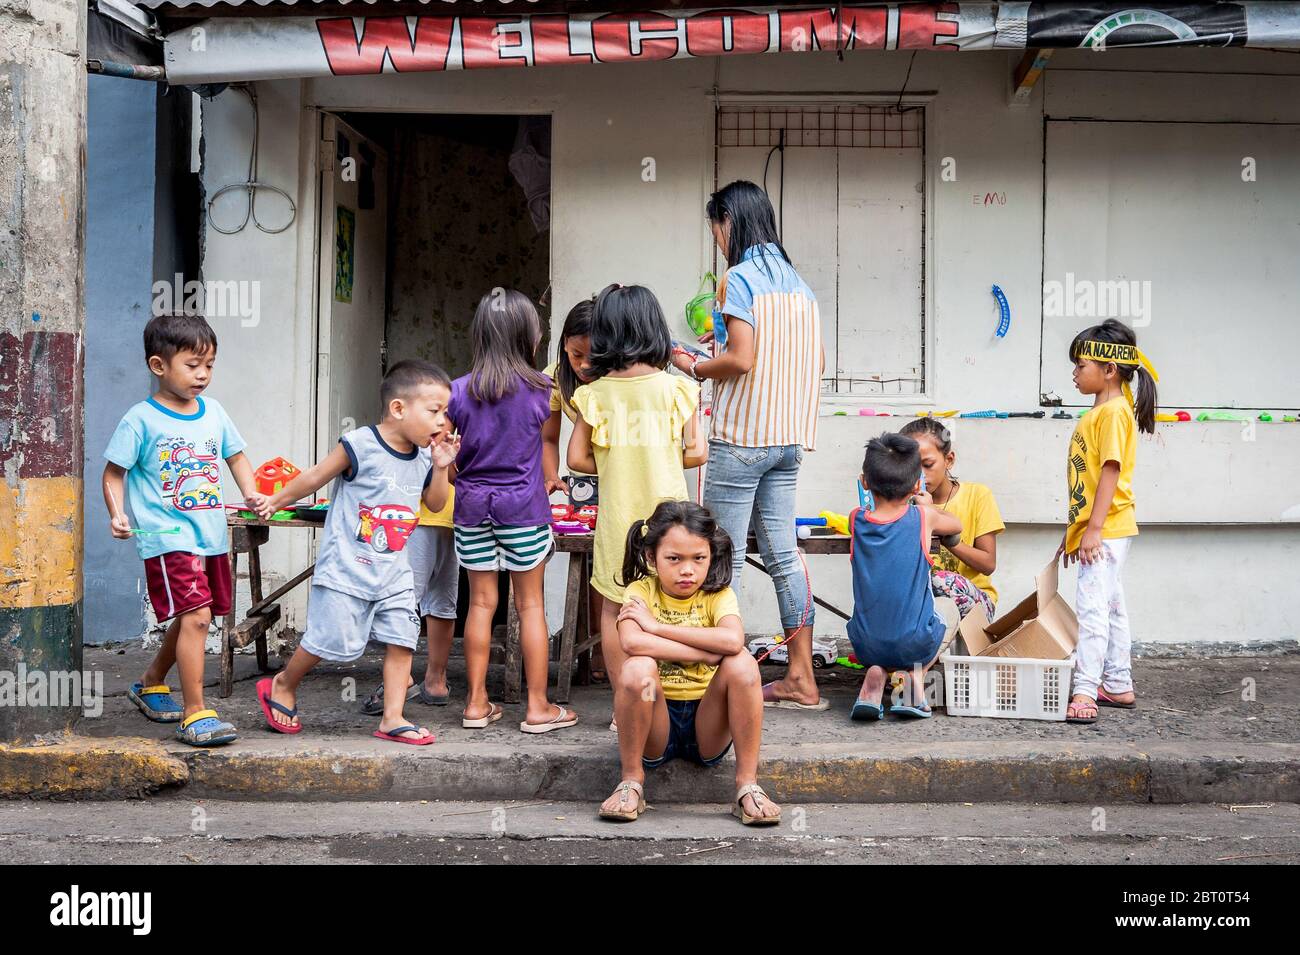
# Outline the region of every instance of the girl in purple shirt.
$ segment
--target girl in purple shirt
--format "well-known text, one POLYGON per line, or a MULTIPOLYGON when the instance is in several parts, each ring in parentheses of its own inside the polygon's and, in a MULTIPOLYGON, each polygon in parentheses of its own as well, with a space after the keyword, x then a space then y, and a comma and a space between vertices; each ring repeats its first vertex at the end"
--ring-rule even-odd
POLYGON ((462 723, 464 728, 484 728, 503 717, 502 707, 489 701, 486 685, 492 620, 497 606, 498 571, 511 573, 527 686, 527 703, 521 731, 538 734, 574 725, 578 715, 547 699, 548 637, 544 608, 543 575, 552 547, 549 501, 542 478, 542 429, 550 416, 551 378, 534 368, 533 359, 541 340, 541 323, 532 302, 521 292, 497 288, 481 298, 471 325, 473 364, 470 374, 453 381, 447 415, 461 435, 453 516, 455 551, 470 580, 470 605, 464 629, 468 692, 462 723))

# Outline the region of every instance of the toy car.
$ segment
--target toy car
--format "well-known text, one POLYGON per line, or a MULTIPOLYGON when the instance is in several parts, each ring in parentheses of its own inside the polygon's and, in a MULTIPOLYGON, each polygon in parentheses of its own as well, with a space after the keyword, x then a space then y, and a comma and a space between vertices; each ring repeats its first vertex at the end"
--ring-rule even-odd
MULTIPOLYGON (((783 635, 775 637, 759 637, 751 640, 747 647, 756 660, 771 648, 770 652, 763 662, 782 663, 788 664, 788 653, 783 635)), ((819 669, 833 664, 838 657, 837 647, 834 641, 814 637, 812 651, 813 666, 819 669)))
POLYGON ((418 523, 418 517, 414 511, 402 505, 381 505, 372 506, 362 505, 359 509, 360 522, 357 534, 357 539, 371 544, 375 551, 382 553, 390 551, 397 552, 403 549, 411 533, 418 523))
POLYGON ((183 445, 171 450, 170 459, 164 462, 160 472, 162 487, 164 492, 178 488, 189 478, 200 475, 212 484, 218 484, 220 477, 220 472, 215 455, 197 455, 189 445, 183 445))
POLYGON ((212 484, 203 484, 197 488, 185 491, 175 496, 175 505, 182 510, 190 510, 198 508, 208 509, 221 507, 221 500, 219 488, 212 484))

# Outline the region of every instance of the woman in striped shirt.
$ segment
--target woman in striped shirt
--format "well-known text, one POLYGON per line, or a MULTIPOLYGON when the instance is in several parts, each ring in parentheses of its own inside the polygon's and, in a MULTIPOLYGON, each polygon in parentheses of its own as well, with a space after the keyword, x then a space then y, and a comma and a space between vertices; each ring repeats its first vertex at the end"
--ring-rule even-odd
POLYGON ((763 560, 773 583, 787 640, 791 640, 787 677, 764 687, 764 701, 770 705, 807 709, 825 709, 814 678, 811 649, 813 616, 810 580, 797 549, 795 524, 797 476, 806 451, 815 450, 824 356, 817 303, 811 289, 798 275, 779 241, 773 208, 765 192, 753 182, 735 181, 711 196, 706 210, 715 242, 729 265, 719 286, 714 322, 715 357, 696 361, 679 354, 673 362, 688 375, 715 380, 704 502, 734 541, 734 581, 740 579, 748 533, 752 525, 763 560))

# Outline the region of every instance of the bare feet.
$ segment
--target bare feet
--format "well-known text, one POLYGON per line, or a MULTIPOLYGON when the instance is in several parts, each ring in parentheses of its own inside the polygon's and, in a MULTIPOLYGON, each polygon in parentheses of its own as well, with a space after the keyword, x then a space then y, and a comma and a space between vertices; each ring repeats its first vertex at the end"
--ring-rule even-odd
MULTIPOLYGON (((276 674, 272 679, 270 696, 273 701, 284 706, 290 710, 296 709, 296 692, 287 690, 282 684, 282 672, 276 674)), ((272 717, 278 724, 286 726, 297 726, 300 721, 297 715, 290 717, 272 706, 270 710, 272 717)))
POLYGON ((769 684, 764 698, 779 701, 788 700, 810 706, 818 704, 820 700, 820 693, 815 681, 797 682, 788 677, 769 684))

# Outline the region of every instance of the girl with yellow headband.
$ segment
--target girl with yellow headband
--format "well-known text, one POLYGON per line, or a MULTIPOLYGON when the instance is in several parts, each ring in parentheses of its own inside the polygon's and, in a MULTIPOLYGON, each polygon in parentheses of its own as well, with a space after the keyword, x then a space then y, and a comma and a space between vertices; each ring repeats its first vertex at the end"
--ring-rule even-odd
POLYGON ((1058 552, 1067 567, 1074 560, 1079 564, 1076 606, 1079 628, 1072 697, 1067 714, 1067 722, 1095 723, 1100 705, 1132 709, 1136 704, 1131 672, 1131 640, 1121 577, 1132 538, 1138 534, 1132 485, 1138 431, 1154 433, 1157 398, 1155 369, 1138 348, 1133 329, 1111 318, 1078 334, 1070 346, 1074 383, 1081 394, 1094 396, 1094 406, 1079 420, 1071 440, 1067 465, 1068 527, 1058 552))

